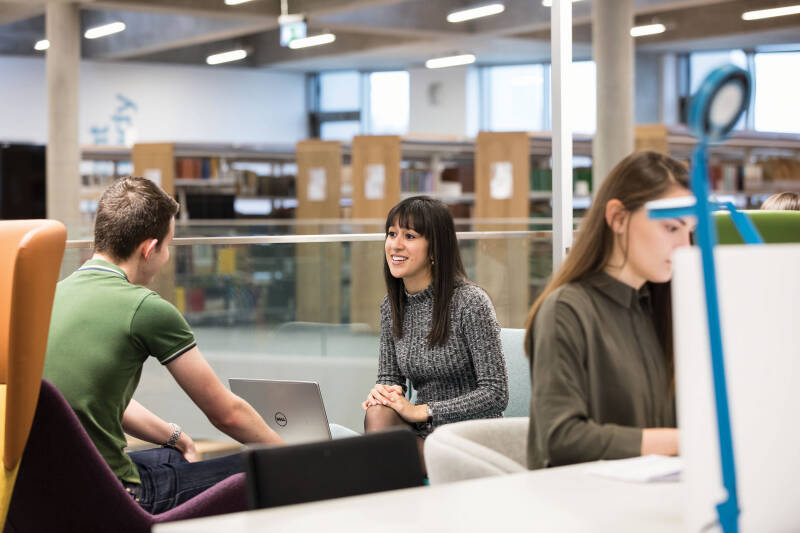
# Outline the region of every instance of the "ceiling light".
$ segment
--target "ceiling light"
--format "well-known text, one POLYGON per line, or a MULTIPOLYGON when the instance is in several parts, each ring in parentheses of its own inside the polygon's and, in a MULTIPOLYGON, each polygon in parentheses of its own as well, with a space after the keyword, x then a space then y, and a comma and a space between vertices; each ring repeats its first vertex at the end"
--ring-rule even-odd
POLYGON ((659 34, 666 31, 666 27, 662 24, 651 24, 647 25, 637 26, 631 28, 630 33, 631 37, 636 37, 659 34))
POLYGON ((88 39, 95 39, 117 33, 126 30, 126 25, 122 22, 115 22, 88 29, 84 34, 84 37, 88 39))
MULTIPOLYGON (((545 7, 552 7, 552 0, 542 0, 542 5, 545 7)), ((572 0, 573 3, 581 1, 582 0, 572 0)))
POLYGON ((34 49, 38 51, 43 51, 49 49, 50 45, 50 44, 49 40, 45 39, 44 40, 40 40, 35 43, 34 49))
POLYGON ((236 5, 244 3, 251 1, 252 0, 225 0, 225 4, 228 5, 236 5))
POLYGON ((430 59, 425 62, 425 66, 430 69, 441 68, 464 65, 474 63, 476 59, 475 55, 471 54, 463 54, 461 55, 457 55, 438 58, 430 59))
POLYGON ((493 3, 476 7, 455 11, 451 13, 447 16, 447 21, 451 23, 457 23, 478 18, 494 15, 501 13, 505 10, 505 6, 501 3, 493 3))
POLYGON ((206 60, 207 64, 211 65, 215 65, 228 62, 237 61, 243 59, 247 57, 247 51, 243 49, 236 49, 238 50, 233 50, 208 56, 206 60))
POLYGON ((756 20, 782 16, 800 14, 800 5, 794 5, 792 6, 788 6, 776 8, 751 11, 746 12, 742 14, 742 19, 747 21, 752 20, 756 20))
POLYGON ((290 49, 297 49, 328 44, 334 42, 336 38, 334 34, 330 33, 325 33, 307 37, 291 40, 288 45, 290 49))

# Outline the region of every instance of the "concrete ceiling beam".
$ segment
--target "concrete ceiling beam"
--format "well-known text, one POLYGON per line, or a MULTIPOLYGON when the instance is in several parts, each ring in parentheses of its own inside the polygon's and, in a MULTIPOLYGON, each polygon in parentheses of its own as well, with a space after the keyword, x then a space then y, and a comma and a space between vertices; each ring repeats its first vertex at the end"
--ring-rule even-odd
MULTIPOLYGON (((800 24, 800 15, 780 17, 753 21, 744 21, 741 17, 742 13, 756 9, 766 9, 786 4, 781 0, 761 0, 757 2, 750 0, 717 0, 698 3, 682 4, 682 8, 666 9, 659 11, 647 10, 642 13, 635 13, 634 25, 661 23, 668 28, 664 33, 637 38, 636 43, 637 47, 655 48, 660 43, 706 38, 710 36, 720 37, 796 27, 800 24)), ((573 41, 591 43, 592 37, 590 21, 578 20, 573 27, 573 41)), ((517 34, 518 37, 533 39, 549 39, 550 31, 548 27, 534 31, 517 34)))
POLYGON ((184 15, 169 15, 141 12, 125 12, 101 10, 82 10, 82 26, 84 30, 89 27, 117 21, 124 22, 127 27, 125 31, 108 37, 92 40, 83 40, 83 57, 98 59, 128 59, 172 49, 185 47, 248 35, 278 26, 275 22, 257 18, 249 21, 213 18, 184 15))
POLYGON ((43 4, 38 4, 31 2, 2 2, 0 5, 0 25, 7 25, 44 14, 45 8, 43 4))

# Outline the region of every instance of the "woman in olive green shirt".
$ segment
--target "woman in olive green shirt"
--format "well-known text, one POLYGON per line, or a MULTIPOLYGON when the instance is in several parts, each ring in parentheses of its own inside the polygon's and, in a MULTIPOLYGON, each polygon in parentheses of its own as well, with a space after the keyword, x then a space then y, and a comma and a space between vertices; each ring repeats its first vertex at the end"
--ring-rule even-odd
POLYGON ((649 220, 643 205, 652 200, 690 195, 686 166, 656 152, 639 152, 625 158, 613 169, 597 193, 573 247, 562 266, 532 306, 527 323, 526 348, 532 364, 531 418, 527 458, 531 469, 602 459, 613 459, 656 453, 674 456, 678 451, 678 434, 675 425, 671 316, 669 284, 672 274, 670 255, 675 248, 687 245, 695 223, 682 219, 649 220))

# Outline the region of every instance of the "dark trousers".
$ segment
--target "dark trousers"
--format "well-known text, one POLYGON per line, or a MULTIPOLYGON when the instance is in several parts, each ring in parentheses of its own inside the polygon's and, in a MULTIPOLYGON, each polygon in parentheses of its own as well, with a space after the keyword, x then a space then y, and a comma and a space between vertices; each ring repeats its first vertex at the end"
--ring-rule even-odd
POLYGON ((173 448, 158 448, 154 449, 128 453, 140 473, 141 485, 122 483, 144 510, 152 514, 165 512, 181 504, 226 478, 244 470, 244 464, 239 454, 191 463, 187 461, 179 451, 173 448))

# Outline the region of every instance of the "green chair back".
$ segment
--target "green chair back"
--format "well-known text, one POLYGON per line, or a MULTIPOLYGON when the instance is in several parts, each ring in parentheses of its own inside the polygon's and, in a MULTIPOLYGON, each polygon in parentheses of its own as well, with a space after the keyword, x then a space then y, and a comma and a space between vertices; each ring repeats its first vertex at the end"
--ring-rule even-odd
MULTIPOLYGON (((766 243, 800 243, 800 211, 785 211, 752 210, 743 212, 751 219, 766 243)), ((744 244, 743 240, 734 226, 729 213, 725 212, 718 212, 713 214, 717 225, 718 239, 719 244, 744 244)))

